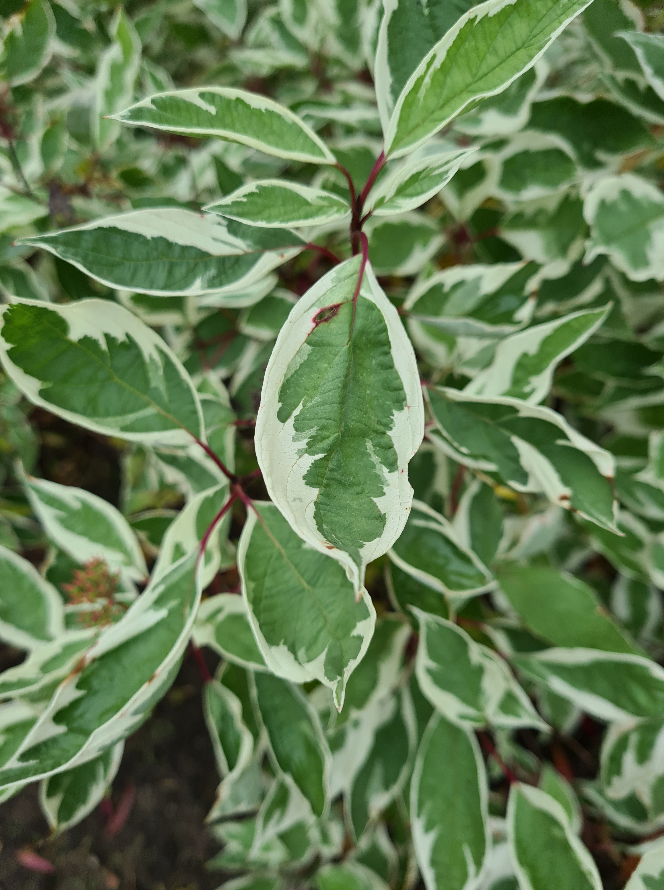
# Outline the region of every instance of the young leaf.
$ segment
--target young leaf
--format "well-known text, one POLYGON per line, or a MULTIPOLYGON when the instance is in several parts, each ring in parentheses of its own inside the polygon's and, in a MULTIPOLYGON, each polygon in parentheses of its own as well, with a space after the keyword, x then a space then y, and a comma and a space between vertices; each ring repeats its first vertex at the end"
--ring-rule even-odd
POLYGON ((209 732, 219 772, 224 777, 232 773, 239 774, 248 766, 254 747, 254 738, 244 723, 242 712, 242 704, 230 689, 215 680, 206 684, 203 695, 205 721, 209 732))
POLYGON ((350 217, 350 208, 347 202, 333 193, 282 180, 261 180, 242 186, 218 202, 208 205, 203 209, 252 225, 267 228, 284 227, 303 227, 337 222, 350 217))
POLYGON ((119 7, 109 30, 115 39, 102 55, 99 64, 95 88, 95 104, 92 129, 97 147, 101 150, 107 149, 119 132, 120 125, 107 117, 127 106, 132 100, 141 60, 141 42, 131 21, 125 12, 119 7))
POLYGON ((217 137, 240 143, 281 158, 316 164, 335 164, 335 158, 318 136, 298 117, 285 107, 266 97, 240 89, 213 86, 205 88, 187 89, 157 94, 136 104, 113 117, 117 120, 136 126, 143 126, 184 135, 217 137))
POLYGON ((427 890, 470 890, 475 886, 490 844, 487 781, 483 759, 475 736, 466 730, 455 726, 435 714, 428 724, 416 758, 411 785, 410 804, 413 843, 418 864, 427 890))
POLYGON ((613 459, 611 455, 572 429, 560 415, 549 409, 506 397, 490 399, 466 395, 455 390, 429 387, 427 396, 439 434, 434 440, 444 451, 462 464, 486 471, 498 473, 508 485, 518 491, 542 491, 554 503, 577 512, 602 528, 615 531, 614 501, 611 483, 614 473, 613 459))
POLYGON ((385 552, 399 536, 406 521, 412 495, 406 472, 408 462, 422 442, 424 413, 415 355, 395 310, 379 286, 369 265, 360 284, 361 258, 356 257, 337 266, 312 287, 295 306, 281 332, 267 365, 256 427, 256 452, 269 494, 293 528, 307 543, 339 560, 352 575, 356 591, 361 589, 365 565, 385 552))
POLYGON ((53 13, 47 0, 29 0, 19 15, 11 22, 12 26, 5 38, 3 49, 4 76, 12 87, 27 83, 37 76, 47 64, 51 57, 56 28, 53 13))
POLYGON ((374 216, 387 216, 413 210, 419 207, 439 192, 452 178, 464 161, 478 149, 472 148, 455 151, 443 151, 415 159, 410 159, 398 167, 392 175, 383 179, 378 186, 371 190, 365 209, 372 212, 374 216))
POLYGON ((546 727, 535 711, 526 694, 513 677, 506 663, 487 647, 473 641, 471 637, 454 623, 413 608, 419 622, 420 632, 416 663, 416 674, 421 691, 431 703, 446 719, 459 726, 471 728, 489 725, 496 727, 513 728, 530 726, 541 729, 546 727))
POLYGON ((0 770, 0 787, 46 777, 94 759, 106 749, 131 733, 144 721, 146 714, 166 691, 172 682, 191 632, 191 628, 201 595, 201 588, 196 576, 196 554, 184 558, 172 566, 167 575, 148 587, 116 624, 107 629, 79 660, 76 667, 58 687, 49 703, 14 755, 0 770))
POLYGON ((634 281, 645 281, 651 279, 664 280, 664 197, 655 185, 635 174, 624 174, 620 176, 606 176, 600 179, 587 194, 584 206, 584 215, 591 228, 591 237, 586 256, 586 263, 601 253, 608 255, 616 266, 634 281))
POLYGON ((555 875, 561 886, 573 890, 602 890, 602 883, 591 855, 573 831, 566 814, 560 803, 540 789, 518 783, 512 786, 508 803, 508 830, 513 861, 521 890, 548 890, 551 885, 551 876, 555 875))
POLYGON ((240 290, 260 280, 270 271, 298 253, 305 244, 297 234, 281 229, 267 231, 237 222, 177 208, 158 208, 132 211, 57 232, 25 238, 22 243, 39 246, 75 266, 107 286, 159 296, 199 295, 240 290))
POLYGON ((24 485, 30 504, 50 540, 80 564, 96 558, 105 560, 112 572, 120 571, 127 577, 137 581, 144 581, 148 574, 146 564, 137 537, 123 515, 107 501, 82 489, 27 476, 24 485))
POLYGON ((31 649, 49 641, 57 639, 64 630, 64 618, 63 601, 56 589, 43 579, 32 564, 0 545, 0 638, 7 643, 18 648, 31 649))
POLYGON ((203 436, 201 409, 190 379, 179 361, 159 336, 124 308, 107 300, 83 300, 67 304, 46 304, 24 300, 18 300, 0 309, 0 357, 5 371, 31 402, 83 427, 105 434, 136 441, 189 444, 192 436, 203 436))
POLYGON ((385 136, 385 155, 396 157, 412 151, 436 133, 472 102, 480 98, 497 94, 533 65, 567 24, 589 4, 590 0, 488 0, 464 14, 427 54, 404 86, 391 116, 385 136))
POLYGON ((465 548, 457 541, 453 528, 445 518, 420 501, 414 501, 404 531, 389 552, 390 559, 401 569, 421 582, 442 594, 464 598, 475 595, 495 586, 494 578, 473 552, 465 548))
POLYGON ((42 781, 40 788, 40 805, 52 831, 57 834, 77 824, 93 811, 105 795, 119 769, 125 743, 121 741, 101 754, 96 758, 72 769, 61 772, 42 781))
POLYGON ((193 631, 194 639, 197 645, 210 647, 225 659, 249 670, 265 670, 265 662, 256 642, 248 617, 247 606, 243 598, 237 594, 223 593, 205 599, 199 609, 193 631))
POLYGON ((270 671, 292 682, 301 683, 317 680, 333 690, 337 709, 342 709, 347 679, 367 650, 375 625, 375 611, 369 595, 363 589, 360 600, 356 601, 353 586, 339 563, 305 544, 272 503, 254 502, 241 536, 238 552, 238 563, 249 619, 261 652, 270 671))
POLYGON ((630 640, 608 613, 591 587, 573 576, 545 566, 523 566, 508 564, 499 568, 497 572, 501 590, 528 628, 554 646, 591 648, 614 652, 643 655, 643 651, 630 640))
POLYGON ((489 398, 504 396, 521 399, 531 404, 538 404, 545 398, 551 387, 554 370, 559 363, 589 338, 606 319, 611 305, 599 309, 574 313, 544 324, 536 325, 520 332, 512 334, 499 342, 490 365, 478 373, 464 389, 464 393, 489 398))
POLYGON ((315 815, 319 817, 326 811, 329 799, 328 781, 330 755, 316 714, 300 690, 294 686, 268 673, 257 673, 252 677, 258 713, 266 731, 271 751, 276 765, 280 771, 291 778, 309 802, 315 815))
POLYGON ((664 705, 664 669, 646 658, 634 655, 608 652, 586 648, 551 648, 541 652, 512 656, 512 663, 529 679, 570 701, 582 710, 604 721, 623 721, 632 717, 647 718, 661 715, 664 705))
POLYGON ((247 16, 247 0, 194 0, 195 5, 200 9, 219 30, 232 40, 238 40, 244 27, 247 16))
POLYGON ((625 887, 625 890, 657 890, 664 881, 664 842, 660 841, 647 849, 625 887))

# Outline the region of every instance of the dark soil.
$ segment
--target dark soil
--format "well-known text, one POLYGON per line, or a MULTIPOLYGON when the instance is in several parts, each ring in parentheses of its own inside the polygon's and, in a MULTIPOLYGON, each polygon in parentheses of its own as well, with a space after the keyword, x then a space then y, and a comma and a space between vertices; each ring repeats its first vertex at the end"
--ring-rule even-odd
POLYGON ((215 890, 222 882, 222 876, 207 871, 205 864, 220 848, 204 824, 205 817, 213 802, 218 779, 210 742, 202 713, 200 676, 191 659, 187 657, 174 685, 141 729, 127 740, 122 766, 113 784, 111 798, 114 808, 135 789, 135 800, 125 824, 111 838, 107 837, 108 815, 101 806, 76 827, 52 839, 38 804, 37 785, 30 786, 0 808, 0 890, 215 890), (22 851, 32 851, 51 863, 55 870, 48 874, 36 872, 21 865, 17 856, 22 851))

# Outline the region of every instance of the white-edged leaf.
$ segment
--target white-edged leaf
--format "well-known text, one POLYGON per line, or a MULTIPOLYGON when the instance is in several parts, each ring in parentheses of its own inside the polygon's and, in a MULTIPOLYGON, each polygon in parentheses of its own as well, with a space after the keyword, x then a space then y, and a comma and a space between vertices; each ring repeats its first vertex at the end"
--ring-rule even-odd
POLYGON ((634 51, 647 81, 660 98, 664 100, 664 37, 660 34, 640 33, 636 31, 625 31, 614 36, 624 38, 634 51))
POLYGON ((101 802, 119 769, 124 749, 124 741, 120 741, 95 758, 70 770, 66 770, 43 780, 40 785, 40 805, 52 831, 57 834, 77 824, 93 811, 97 805, 101 802))
POLYGON ((158 296, 200 295, 240 290, 257 282, 273 269, 294 256, 303 248, 304 242, 297 234, 281 229, 267 230, 210 214, 206 215, 178 208, 167 207, 131 211, 52 233, 25 238, 22 243, 38 246, 67 261, 107 286, 158 296))
POLYGON ((29 82, 38 75, 50 60, 53 49, 53 40, 56 30, 55 20, 49 3, 45 0, 30 0, 11 22, 11 29, 5 38, 3 48, 3 74, 9 84, 13 87, 29 82))
POLYGON ((552 765, 545 763, 541 773, 539 786, 542 790, 559 803, 565 812, 573 832, 578 835, 581 831, 583 823, 582 811, 576 795, 571 785, 552 765))
POLYGON ((550 890, 552 874, 565 890, 602 890, 602 882, 593 859, 589 852, 572 829, 565 811, 560 803, 540 789, 518 783, 511 787, 507 814, 510 848, 519 884, 520 890, 550 890))
POLYGON ((618 268, 634 281, 664 280, 664 197, 656 185, 634 174, 624 174, 620 176, 605 176, 598 181, 587 194, 584 206, 584 215, 591 228, 591 235, 586 254, 586 263, 599 254, 607 254, 618 268))
POLYGON ((398 167, 391 175, 384 178, 379 185, 371 190, 365 209, 372 212, 375 216, 388 216, 416 209, 438 193, 451 179, 464 161, 478 149, 475 148, 452 151, 442 151, 419 158, 409 159, 398 167))
POLYGON ((457 540, 453 527, 446 519, 423 502, 414 500, 404 530, 389 552, 390 560, 401 569, 427 586, 447 596, 464 598, 478 594, 496 586, 492 575, 473 552, 465 547, 457 540))
POLYGON ((40 693, 39 700, 48 699, 54 689, 75 667, 99 635, 99 628, 86 628, 88 629, 66 630, 60 633, 56 639, 35 647, 19 665, 7 669, 0 674, 0 699, 7 699, 16 696, 30 696, 34 699, 35 693, 40 693))
POLYGON ((450 389, 429 387, 427 396, 439 435, 431 439, 458 462, 477 469, 498 473, 510 487, 523 492, 543 492, 553 503, 575 511, 604 529, 615 531, 615 503, 611 484, 614 474, 613 456, 574 430, 560 415, 550 409, 507 397, 485 399, 450 389))
POLYGON ((295 686, 269 673, 255 673, 251 679, 258 713, 266 732, 274 762, 280 771, 291 778, 310 804, 315 815, 319 817, 327 810, 329 801, 329 779, 330 753, 316 713, 301 691, 295 686))
POLYGON ((336 707, 341 711, 347 682, 353 670, 366 653, 375 626, 375 609, 365 589, 356 601, 354 588, 339 562, 308 546, 291 528, 277 508, 268 502, 254 502, 241 536, 238 551, 238 562, 249 621, 266 664, 270 671, 292 682, 301 683, 317 680, 334 691, 336 707))
POLYGON ((62 598, 54 587, 42 578, 33 565, 5 547, 0 545, 0 638, 5 642, 18 648, 31 649, 58 638, 64 629, 64 611, 62 598))
POLYGON ((646 718, 660 716, 664 708, 664 669, 654 662, 639 656, 577 647, 571 648, 553 648, 535 653, 512 656, 511 661, 527 678, 573 703, 582 710, 603 721, 624 721, 633 718, 646 718))
POLYGON ((446 719, 459 726, 470 728, 488 726, 505 728, 530 727, 545 729, 546 725, 537 714, 526 694, 515 679, 503 659, 487 647, 474 641, 467 633, 452 622, 411 607, 419 622, 420 633, 416 661, 416 674, 421 691, 431 703, 446 719))
POLYGON ((662 791, 664 787, 664 721, 660 715, 649 720, 615 723, 610 726, 602 742, 600 769, 600 779, 603 792, 610 801, 620 802, 633 796, 641 803, 650 820, 662 816, 662 791))
POLYGON ((488 806, 488 786, 485 768, 478 742, 473 734, 435 714, 431 718, 423 737, 416 757, 410 792, 410 807, 413 842, 418 865, 427 890, 470 890, 475 887, 490 845, 488 806))
POLYGON ((589 4, 590 0, 489 0, 467 11, 426 55, 403 88, 390 119, 385 136, 385 155, 398 156, 412 151, 436 133, 472 102, 481 98, 497 94, 533 65, 567 24, 589 4))
POLYGON ((262 803, 256 819, 256 828, 253 845, 253 850, 258 851, 267 842, 299 824, 309 825, 314 819, 310 803, 289 775, 281 774, 274 780, 262 803))
POLYGON ((242 186, 221 200, 208 205, 204 209, 251 225, 268 228, 289 227, 302 227, 327 224, 349 218, 351 210, 346 200, 330 192, 282 180, 260 180, 242 186))
POLYGON ((508 135, 524 128, 527 124, 532 103, 549 73, 549 67, 543 59, 539 59, 534 66, 521 75, 497 95, 482 100, 477 107, 472 107, 455 122, 455 130, 474 136, 499 136, 508 135))
MULTIPOLYGON (((38 709, 23 701, 19 699, 0 704, 0 766, 4 765, 13 755, 20 745, 27 734, 34 725, 38 717, 38 709)), ((2 797, 3 803, 6 798, 2 797)))
POLYGON ((194 0, 195 5, 205 14, 214 25, 232 40, 238 40, 241 34, 247 19, 247 0, 194 0))
POLYGON ((645 852, 625 887, 625 890, 656 890, 664 884, 664 843, 660 840, 645 852))
POLYGON ((424 412, 414 352, 396 312, 367 266, 358 295, 355 299, 361 262, 358 256, 335 267, 299 300, 281 331, 266 370, 256 428, 256 452, 270 496, 296 532, 311 546, 340 560, 353 578, 356 591, 361 590, 365 564, 387 551, 404 528, 413 494, 407 478, 407 464, 422 441, 424 412))
POLYGON ((539 404, 550 390, 555 369, 558 363, 582 344, 602 325, 611 309, 609 305, 600 309, 573 313, 510 335, 498 343, 491 364, 477 374, 464 390, 465 394, 486 397, 505 396, 524 400, 531 404, 539 404))
POLYGON ((31 476, 25 476, 24 486, 32 508, 50 540, 76 561, 81 564, 96 558, 104 560, 112 572, 120 571, 124 576, 136 581, 144 581, 148 573, 144 558, 136 535, 123 515, 107 501, 85 490, 48 481, 31 476))
POLYGON ((141 724, 152 707, 163 695, 173 680, 189 637, 201 594, 201 588, 196 576, 196 554, 184 558, 172 566, 167 575, 148 587, 116 623, 106 630, 78 661, 76 667, 58 687, 49 703, 14 755, 0 770, 0 787, 43 778, 92 760, 110 746, 125 738, 141 724))
POLYGON ((269 98, 244 90, 227 87, 213 86, 155 94, 113 117, 124 123, 187 135, 216 137, 240 143, 278 157, 309 163, 334 164, 336 159, 318 136, 291 111, 269 98))
POLYGON ((249 620, 246 604, 243 597, 236 594, 222 593, 205 599, 199 608, 193 632, 194 641, 200 646, 208 646, 228 661, 250 670, 265 670, 264 660, 256 642, 249 620))
POLYGON ((365 229, 369 242, 369 252, 373 271, 378 275, 412 276, 418 274, 423 266, 436 255, 444 244, 444 233, 439 223, 421 212, 412 211, 406 214, 400 214, 395 218, 385 219, 379 216, 367 222, 365 229))
POLYGON ((1 308, 0 355, 5 372, 31 402, 76 424, 100 433, 148 443, 189 444, 192 436, 202 437, 202 411, 192 384, 180 361, 157 334, 123 307, 106 300, 91 299, 64 304, 49 304, 19 299, 1 308))
POLYGON ((103 53, 99 62, 95 86, 95 103, 92 127, 95 143, 100 150, 104 150, 113 142, 121 128, 117 122, 107 118, 112 114, 119 111, 132 101, 141 60, 141 42, 132 22, 122 9, 118 8, 110 28, 110 33, 114 38, 112 43, 103 53))
POLYGON ((246 769, 251 759, 254 747, 254 739, 243 719, 242 704, 232 691, 217 680, 206 683, 203 695, 204 715, 219 772, 223 778, 231 774, 239 774, 246 769))

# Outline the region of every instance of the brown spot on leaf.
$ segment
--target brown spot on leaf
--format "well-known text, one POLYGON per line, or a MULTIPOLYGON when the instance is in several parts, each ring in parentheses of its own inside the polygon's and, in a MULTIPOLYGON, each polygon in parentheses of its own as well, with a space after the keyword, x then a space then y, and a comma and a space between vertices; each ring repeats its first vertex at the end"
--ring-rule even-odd
POLYGON ((329 322, 337 315, 341 307, 342 303, 337 303, 329 306, 323 307, 315 314, 312 320, 314 325, 312 331, 321 324, 329 322))

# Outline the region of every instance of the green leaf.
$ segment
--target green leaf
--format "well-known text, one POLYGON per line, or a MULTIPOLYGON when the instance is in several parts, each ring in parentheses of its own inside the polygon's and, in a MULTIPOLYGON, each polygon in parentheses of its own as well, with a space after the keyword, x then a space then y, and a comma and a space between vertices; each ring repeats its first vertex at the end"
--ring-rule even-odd
POLYGON ((473 106, 455 122, 455 128, 464 133, 477 136, 491 136, 508 135, 526 127, 532 104, 547 76, 550 67, 541 58, 533 67, 522 74, 500 93, 482 100, 477 107, 473 106))
POLYGON ((546 726, 536 713, 526 694, 512 675, 507 664, 494 652, 484 645, 474 642, 468 634, 452 622, 412 608, 419 622, 420 632, 416 664, 416 676, 422 692, 440 714, 456 725, 470 728, 488 725, 505 728, 532 727, 542 730, 546 726))
POLYGON ((591 236, 586 255, 586 262, 601 254, 607 254, 616 266, 634 281, 645 281, 651 279, 664 280, 664 197, 655 185, 635 174, 624 174, 620 176, 606 176, 599 180, 587 194, 584 206, 584 215, 591 228, 591 236))
POLYGON ((188 89, 157 94, 136 104, 113 117, 117 120, 136 126, 143 126, 184 135, 217 137, 240 143, 278 157, 309 163, 334 164, 336 159, 318 136, 299 118, 285 107, 264 96, 238 89, 212 86, 204 88, 188 89))
POLYGON ((63 630, 56 639, 35 647, 19 665, 7 669, 0 674, 0 699, 6 699, 15 696, 24 696, 38 702, 47 701, 59 683, 69 675, 92 645, 99 634, 99 628, 89 628, 78 630, 63 630))
POLYGON ((445 518, 420 501, 414 501, 404 531, 389 552, 390 559, 401 569, 424 584, 444 595, 463 598, 483 592, 495 586, 493 576, 473 552, 465 548, 457 541, 453 528, 445 518))
POLYGON ((611 309, 610 305, 601 309, 574 313, 511 335, 500 341, 497 346, 491 364, 477 374, 465 388, 464 393, 488 398, 503 396, 522 399, 532 404, 539 404, 550 391, 554 371, 557 365, 590 337, 604 322, 611 309))
POLYGON ((575 834, 580 834, 583 822, 581 808, 575 793, 569 782, 550 764, 545 763, 541 774, 539 788, 559 803, 563 809, 570 825, 575 834))
POLYGON ((119 742, 94 759, 72 769, 61 772, 42 781, 40 788, 40 805, 52 831, 57 834, 79 823, 96 808, 106 794, 119 768, 124 748, 124 742, 119 742))
POLYGON ((643 72, 649 84, 661 99, 664 99, 664 37, 660 34, 650 34, 631 31, 625 31, 614 36, 624 38, 634 51, 643 72))
POLYGON ((194 638, 198 646, 208 646, 228 661, 250 670, 265 670, 265 662, 256 642, 249 620, 245 599, 237 594, 223 593, 205 599, 199 609, 194 628, 194 638))
POLYGON ((330 192, 282 180, 260 180, 242 186, 218 202, 208 205, 203 209, 252 225, 269 228, 280 227, 303 227, 337 222, 350 217, 350 207, 345 200, 330 192))
POLYGON ((641 30, 643 26, 643 15, 634 4, 623 4, 616 0, 595 0, 583 13, 583 24, 605 68, 609 70, 614 69, 620 74, 629 73, 633 75, 640 75, 640 67, 633 51, 621 40, 618 32, 636 27, 641 30))
POLYGON ((435 714, 428 724, 417 755, 411 784, 410 805, 413 843, 418 864, 427 890, 468 890, 476 885, 489 845, 487 776, 478 743, 473 734, 448 722, 435 714))
POLYGON ((114 141, 120 130, 119 124, 107 117, 126 107, 132 100, 141 60, 141 42, 131 21, 123 10, 119 7, 110 28, 110 32, 114 39, 110 46, 102 54, 97 71, 94 115, 92 127, 96 146, 103 151, 114 141))
POLYGON ((480 98, 497 94, 536 62, 549 45, 571 20, 589 4, 588 0, 489 0, 468 11, 426 55, 403 88, 390 119, 385 138, 385 155, 399 156, 410 152, 429 139, 472 102, 480 98))
POLYGON ((265 673, 256 673, 252 678, 258 712, 266 733, 275 764, 280 771, 291 778, 309 802, 315 815, 319 818, 326 811, 329 799, 328 780, 330 755, 316 713, 298 688, 275 676, 265 673))
POLYGON ((348 861, 340 865, 333 865, 329 864, 318 870, 316 877, 316 884, 317 890, 387 890, 388 885, 365 866, 356 862, 348 861))
POLYGON ((77 562, 81 564, 96 558, 103 559, 113 572, 120 571, 127 577, 137 581, 144 581, 148 574, 146 564, 137 537, 123 515, 107 501, 82 489, 27 476, 24 485, 32 508, 50 540, 77 562))
POLYGON ((254 747, 253 736, 243 721, 242 704, 232 691, 214 679, 206 684, 203 694, 204 713, 218 769, 222 777, 231 774, 239 774, 244 771, 250 762, 254 747))
POLYGON ((664 708, 664 669, 646 658, 634 655, 607 652, 586 648, 551 648, 541 652, 512 656, 511 661, 527 678, 570 701, 582 710, 604 721, 623 721, 632 717, 647 718, 661 715, 664 708))
POLYGON ((550 409, 505 397, 484 400, 480 397, 468 396, 455 390, 430 387, 426 393, 439 434, 434 440, 445 452, 464 465, 498 474, 510 487, 523 492, 542 492, 554 503, 576 512, 603 528, 615 531, 614 502, 611 485, 614 469, 612 456, 571 428, 561 416, 550 409))
POLYGON ((238 562, 249 619, 261 652, 270 671, 292 682, 301 683, 317 680, 333 690, 337 709, 342 709, 346 685, 354 668, 364 656, 372 636, 375 622, 375 611, 369 595, 362 589, 360 600, 356 601, 353 586, 338 562, 306 545, 272 503, 255 502, 243 530, 238 551, 238 562))
POLYGON ((287 831, 297 825, 301 825, 306 829, 313 820, 313 816, 310 804, 289 776, 279 775, 273 782, 263 801, 256 820, 256 830, 253 845, 253 850, 258 850, 265 844, 282 833, 287 831))
POLYGON ((240 290, 260 280, 270 271, 298 253, 305 244, 297 234, 280 229, 267 231, 237 222, 176 208, 158 208, 133 211, 57 232, 23 239, 23 243, 41 247, 75 266, 107 286, 160 296, 199 295, 240 290))
POLYGON ((53 49, 53 39, 55 35, 55 22, 50 5, 46 0, 30 0, 19 15, 11 22, 12 26, 4 41, 4 74, 9 84, 13 87, 29 82, 36 77, 49 62, 53 49))
POLYGON ((644 653, 620 628, 603 606, 592 588, 578 579, 549 567, 508 565, 499 567, 497 574, 501 589, 528 629, 555 646, 568 647, 583 647, 639 655, 644 653))
POLYGON ((8 644, 21 648, 31 649, 46 642, 57 639, 64 629, 64 614, 62 598, 54 587, 44 580, 31 564, 3 546, 0 546, 0 638, 8 644))
MULTIPOLYGON (((38 709, 21 700, 15 700, 0 704, 0 766, 4 765, 13 755, 20 746, 24 738, 36 722, 38 715, 38 709)), ((7 799, 3 793, 3 802, 7 799)))
POLYGON ((387 216, 416 209, 438 193, 452 178, 464 161, 478 149, 472 148, 458 151, 439 151, 421 158, 409 159, 397 167, 391 175, 384 178, 370 193, 364 209, 376 216, 387 216))
POLYGON ((496 170, 497 182, 492 193, 509 202, 533 200, 557 193, 577 180, 579 175, 572 151, 561 148, 560 140, 548 135, 530 132, 522 132, 513 136, 503 149, 486 154, 489 162, 496 170))
POLYGON ((76 667, 58 687, 49 703, 14 755, 0 770, 0 787, 46 777, 94 759, 108 747, 131 734, 145 719, 147 714, 172 683, 190 634, 202 590, 196 578, 196 557, 192 555, 182 559, 171 568, 168 574, 147 588, 116 624, 107 629, 79 660, 76 667))
POLYGON ((568 890, 602 890, 602 882, 591 855, 573 831, 563 808, 560 803, 540 789, 520 784, 512 785, 508 805, 508 829, 511 851, 521 890, 550 890, 552 875, 556 875, 556 881, 568 890))
POLYGON ((189 444, 192 436, 203 436, 201 409, 190 379, 179 361, 160 337, 124 308, 109 301, 83 300, 68 304, 46 304, 23 300, 17 300, 1 309, 0 356, 5 371, 31 402, 81 426, 106 435, 119 436, 133 441, 189 444))
POLYGON ((660 841, 647 849, 625 887, 625 890, 657 890, 664 884, 664 842, 660 841))
POLYGON ((200 9, 219 30, 232 40, 238 40, 246 23, 247 13, 247 0, 194 0, 195 5, 200 9))
POLYGON ((388 550, 404 528, 413 492, 407 480, 407 465, 422 440, 424 416, 420 384, 413 350, 397 315, 368 266, 356 297, 360 260, 359 256, 339 265, 321 279, 296 304, 278 338, 266 370, 256 428, 256 453, 270 496, 295 531, 311 546, 338 559, 352 575, 356 591, 361 588, 365 565, 388 550))
POLYGON ((664 810, 664 771, 661 760, 661 749, 664 742, 664 720, 659 716, 650 720, 610 725, 602 743, 600 778, 602 792, 608 800, 617 806, 629 800, 638 800, 644 811, 643 816, 650 822, 661 820, 664 810))
POLYGON ((422 213, 412 212, 389 220, 379 217, 368 222, 365 228, 369 241, 369 250, 373 271, 378 275, 387 275, 410 276, 419 273, 423 265, 438 253, 444 242, 444 236, 439 224, 422 213))

